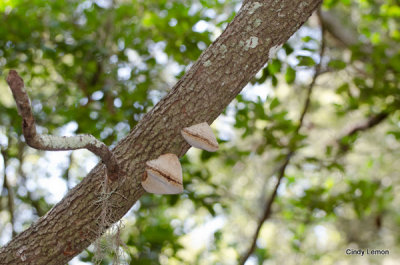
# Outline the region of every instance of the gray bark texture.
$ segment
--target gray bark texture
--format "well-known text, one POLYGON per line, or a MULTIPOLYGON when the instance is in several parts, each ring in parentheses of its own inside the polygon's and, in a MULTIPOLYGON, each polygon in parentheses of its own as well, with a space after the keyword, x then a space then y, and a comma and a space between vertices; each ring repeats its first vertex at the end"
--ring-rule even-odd
MULTIPOLYGON (((179 157, 183 156, 190 147, 184 140, 180 133, 182 128, 206 121, 211 124, 251 79, 268 62, 270 49, 285 43, 288 39, 308 18, 317 7, 321 4, 322 0, 247 0, 233 20, 218 39, 206 49, 197 61, 191 68, 171 90, 139 123, 113 150, 121 169, 124 174, 119 176, 117 181, 109 183, 112 192, 109 197, 112 213, 112 222, 118 221, 144 193, 140 182, 145 168, 145 162, 165 153, 174 153, 179 157)), ((98 217, 102 211, 99 201, 106 172, 105 164, 99 163, 90 173, 44 216, 0 249, 0 264, 30 264, 34 265, 55 264, 65 264, 86 248, 98 237, 100 228, 98 217)))

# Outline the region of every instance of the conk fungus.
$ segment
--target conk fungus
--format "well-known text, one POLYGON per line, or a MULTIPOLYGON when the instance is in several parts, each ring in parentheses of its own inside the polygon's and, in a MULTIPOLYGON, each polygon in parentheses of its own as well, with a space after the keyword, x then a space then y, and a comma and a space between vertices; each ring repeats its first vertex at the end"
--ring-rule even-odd
POLYGON ((168 153, 158 157, 157 159, 146 162, 146 167, 144 175, 141 183, 143 187, 147 192, 157 194, 178 194, 183 192, 182 170, 181 165, 178 158, 175 154, 168 153))
POLYGON ((191 146, 211 152, 215 152, 218 148, 218 143, 216 139, 210 126, 205 122, 198 124, 188 127, 181 129, 181 133, 184 138, 191 146))

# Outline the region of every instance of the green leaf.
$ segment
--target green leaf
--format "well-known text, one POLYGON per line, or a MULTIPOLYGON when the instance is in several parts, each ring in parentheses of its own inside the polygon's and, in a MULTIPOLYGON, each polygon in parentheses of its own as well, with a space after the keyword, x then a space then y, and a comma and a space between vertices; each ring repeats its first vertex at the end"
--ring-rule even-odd
POLYGON ((297 56, 297 58, 299 61, 298 65, 301 66, 314 66, 315 64, 315 62, 313 58, 309 56, 306 56, 301 55, 297 56))
POLYGON ((332 8, 333 7, 339 3, 339 0, 327 0, 323 1, 323 6, 328 9, 332 8))
POLYGON ((272 83, 273 87, 276 87, 278 83, 278 80, 275 75, 272 75, 271 78, 272 83))
POLYGON ((312 37, 310 36, 306 36, 301 39, 303 42, 308 42, 316 40, 312 37))
POLYGON ((281 69, 282 65, 281 61, 278 59, 273 59, 272 61, 268 63, 268 67, 267 65, 270 74, 273 75, 279 73, 281 69))
POLYGON ((285 79, 288 84, 293 84, 296 78, 296 71, 292 68, 293 67, 287 66, 285 75, 285 79))
POLYGON ((332 60, 328 63, 328 67, 338 70, 341 70, 347 67, 346 63, 340 60, 332 60))
POLYGON ((278 98, 276 96, 271 102, 269 106, 269 109, 272 110, 276 108, 276 107, 280 105, 280 102, 278 98))
POLYGON ((350 6, 351 4, 351 0, 340 0, 342 4, 346 6, 350 6))
POLYGON ((286 42, 283 46, 283 48, 285 51, 286 55, 289 55, 293 53, 294 49, 287 43, 286 42))
POLYGON ((336 89, 336 92, 339 94, 344 93, 348 93, 349 91, 349 84, 347 83, 345 83, 343 84, 336 89))

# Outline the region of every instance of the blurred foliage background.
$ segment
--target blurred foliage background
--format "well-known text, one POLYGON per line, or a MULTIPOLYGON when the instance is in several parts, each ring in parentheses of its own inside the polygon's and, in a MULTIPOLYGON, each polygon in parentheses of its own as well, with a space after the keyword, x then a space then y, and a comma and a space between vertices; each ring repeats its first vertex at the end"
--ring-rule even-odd
MULTIPOLYGON (((220 150, 214 154, 191 149, 182 159, 185 191, 182 195, 166 196, 144 195, 123 219, 122 264, 395 264, 399 260, 400 232, 400 90, 400 0, 326 0, 319 14, 314 15, 288 42, 232 103, 213 125, 220 142, 220 150), (390 251, 390 255, 376 256, 346 255, 346 249, 381 249, 390 251)), ((197 0, 191 1, 91 0, 83 1, 1 0, 0 5, 0 131, 1 159, 0 242, 4 244, 44 214, 97 163, 97 158, 87 151, 61 152, 41 152, 26 146, 21 131, 21 122, 5 79, 9 69, 16 69, 25 81, 40 132, 61 135, 89 133, 112 146, 129 132, 146 112, 163 97, 210 43, 217 38, 242 4, 237 0, 197 0)), ((93 247, 89 247, 69 264, 93 264, 93 247)), ((101 264, 111 264, 111 253, 101 264)))

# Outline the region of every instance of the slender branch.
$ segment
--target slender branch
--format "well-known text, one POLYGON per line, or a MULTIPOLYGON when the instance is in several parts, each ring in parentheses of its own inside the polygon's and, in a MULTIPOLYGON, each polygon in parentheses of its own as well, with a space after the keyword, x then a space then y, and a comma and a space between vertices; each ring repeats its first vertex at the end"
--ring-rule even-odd
POLYGON ((73 152, 71 152, 68 157, 69 163, 68 162, 68 166, 64 171, 62 177, 66 182, 67 186, 68 191, 69 190, 71 189, 70 184, 70 174, 71 168, 73 164, 73 152))
POLYGON ((23 173, 22 165, 24 164, 25 158, 24 154, 25 150, 24 147, 25 147, 24 143, 18 141, 17 146, 18 149, 17 158, 19 162, 19 165, 17 169, 17 175, 22 179, 18 180, 19 186, 25 186, 26 190, 26 196, 22 196, 17 194, 17 198, 21 199, 23 202, 26 197, 29 201, 29 204, 35 209, 36 213, 39 217, 44 216, 47 210, 47 209, 41 205, 40 199, 36 198, 33 193, 29 190, 31 189, 26 188, 27 178, 24 172, 23 173))
POLYGON ((338 17, 333 14, 332 11, 323 11, 322 13, 321 11, 322 17, 322 21, 327 32, 337 40, 346 46, 351 46, 356 44, 360 41, 357 38, 357 32, 352 30, 347 26, 346 27, 342 21, 343 20, 338 19, 338 17))
MULTIPOLYGON (((338 16, 331 11, 322 11, 321 14, 322 21, 324 25, 326 31, 335 39, 344 46, 348 48, 358 44, 363 44, 360 48, 362 52, 369 54, 372 52, 372 48, 371 43, 365 41, 361 41, 358 37, 357 32, 354 28, 345 24, 342 18, 338 16)), ((353 25, 352 21, 349 21, 350 25, 353 25)))
POLYGON ((8 180, 7 174, 5 172, 4 174, 4 186, 7 190, 7 195, 8 201, 7 205, 10 216, 10 220, 12 228, 12 237, 15 237, 17 234, 15 228, 15 213, 14 215, 15 210, 14 197, 14 192, 12 187, 8 180))
POLYGON ((104 143, 98 140, 93 136, 88 134, 84 134, 70 137, 39 134, 36 132, 35 122, 28 95, 24 89, 24 83, 22 79, 15 70, 10 70, 9 74, 7 78, 7 82, 11 89, 17 106, 19 115, 23 118, 23 133, 28 145, 34 148, 41 150, 59 151, 80 149, 85 148, 99 156, 100 156, 103 162, 107 167, 108 178, 115 181, 118 177, 118 166, 116 158, 104 143))
POLYGON ((349 130, 342 138, 348 136, 346 137, 351 136, 357 133, 358 132, 367 130, 377 125, 386 119, 389 115, 389 113, 384 111, 382 112, 377 114, 370 117, 366 120, 361 123, 356 125, 349 130))
POLYGON ((6 172, 6 168, 7 164, 8 156, 6 152, 7 151, 2 148, 1 149, 1 153, 3 157, 4 166, 4 170, 3 174, 4 174, 3 182, 3 186, 7 191, 7 206, 10 216, 10 221, 12 228, 12 237, 15 237, 17 233, 16 234, 15 227, 15 217, 14 213, 15 209, 14 198, 14 194, 13 189, 11 185, 8 180, 8 178, 6 172))
POLYGON ((299 121, 292 138, 290 142, 289 151, 285 158, 283 164, 279 167, 278 172, 278 178, 274 188, 271 194, 267 200, 265 206, 263 214, 260 219, 258 223, 255 231, 252 237, 250 246, 246 252, 240 257, 239 264, 244 265, 248 259, 256 249, 256 245, 258 237, 262 227, 265 222, 270 216, 272 212, 272 206, 274 201, 277 196, 277 192, 283 178, 284 178, 286 169, 295 153, 297 148, 296 143, 296 139, 298 134, 304 123, 304 119, 306 114, 309 109, 310 105, 312 92, 315 85, 317 79, 321 72, 322 59, 324 55, 325 49, 325 40, 324 36, 325 32, 325 29, 321 20, 320 8, 317 13, 319 19, 321 32, 320 60, 315 66, 315 72, 312 80, 308 87, 306 97, 301 114, 299 118, 299 121))
POLYGON ((386 111, 383 111, 379 113, 371 116, 367 119, 360 123, 355 125, 349 129, 346 133, 342 134, 342 136, 337 139, 337 143, 339 146, 339 153, 337 154, 345 152, 349 150, 349 144, 344 141, 344 139, 352 136, 358 133, 359 132, 365 131, 374 127, 384 121, 388 117, 390 113, 386 111))
POLYGON ((304 119, 307 112, 308 111, 311 100, 311 95, 317 79, 321 72, 322 61, 325 50, 325 40, 324 36, 325 32, 325 28, 322 22, 320 9, 317 10, 317 15, 319 19, 320 25, 321 34, 321 38, 320 55, 319 53, 320 60, 315 66, 315 72, 312 80, 308 87, 307 92, 306 100, 302 111, 300 116, 298 125, 295 132, 297 136, 303 124, 304 119))
MULTIPOLYGON (((326 12, 322 12, 322 21, 326 29, 326 31, 345 46, 350 47, 357 44, 362 42, 357 38, 356 31, 352 30, 345 26, 341 20, 336 18, 334 14, 330 11, 326 12)), ((386 119, 390 114, 388 111, 383 111, 377 114, 370 117, 366 120, 359 124, 357 124, 346 132, 342 134, 342 136, 337 139, 336 143, 339 147, 338 151, 335 155, 335 160, 341 155, 349 150, 350 144, 344 142, 345 138, 352 136, 359 132, 367 130, 377 125, 386 119)), ((371 44, 369 42, 365 42, 361 47, 361 51, 368 54, 372 52, 371 44)), ((357 73, 361 75, 364 78, 368 76, 363 69, 361 69, 353 65, 353 67, 357 73)), ((368 59, 368 56, 364 57, 368 59)))
POLYGON ((273 191, 266 203, 265 206, 263 214, 258 223, 255 231, 252 237, 251 244, 249 248, 241 257, 239 263, 240 265, 244 265, 252 253, 255 251, 256 245, 257 240, 262 227, 264 223, 270 216, 273 203, 277 195, 277 191, 285 174, 286 168, 287 167, 294 152, 290 151, 285 158, 284 162, 280 167, 278 171, 278 178, 273 191))

